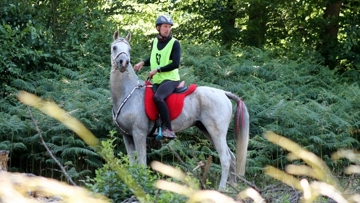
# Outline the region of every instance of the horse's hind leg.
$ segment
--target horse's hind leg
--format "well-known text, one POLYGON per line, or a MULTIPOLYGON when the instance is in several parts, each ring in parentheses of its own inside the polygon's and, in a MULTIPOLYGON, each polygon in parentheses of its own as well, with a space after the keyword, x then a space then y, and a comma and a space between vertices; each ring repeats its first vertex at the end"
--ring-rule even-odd
POLYGON ((134 142, 133 137, 129 135, 123 135, 123 138, 127 152, 129 159, 131 165, 135 163, 136 163, 135 145, 134 142))
MULTIPOLYGON (((210 141, 214 146, 219 155, 221 167, 222 169, 222 173, 219 186, 219 190, 224 190, 226 187, 226 185, 229 173, 229 170, 234 173, 235 173, 235 163, 237 162, 232 163, 232 161, 236 160, 235 156, 230 150, 227 144, 226 137, 227 131, 224 129, 218 129, 214 127, 208 127, 208 129, 201 123, 200 122, 195 125, 204 133, 204 134, 210 141), (211 134, 209 132, 210 130, 211 134)), ((233 174, 230 180, 231 180, 231 182, 235 181, 234 176, 233 174)), ((217 125, 213 123, 213 124, 208 126, 217 126, 217 125)))
POLYGON ((231 157, 229 177, 229 182, 232 184, 236 183, 237 176, 236 175, 236 157, 234 153, 229 149, 228 148, 231 157))
POLYGON ((214 136, 212 136, 214 143, 215 148, 217 151, 218 152, 221 164, 222 172, 221 178, 219 186, 219 190, 222 190, 226 188, 226 185, 229 173, 230 166, 231 162, 231 158, 230 151, 227 145, 226 140, 226 134, 222 134, 221 137, 216 137, 214 140, 214 136))

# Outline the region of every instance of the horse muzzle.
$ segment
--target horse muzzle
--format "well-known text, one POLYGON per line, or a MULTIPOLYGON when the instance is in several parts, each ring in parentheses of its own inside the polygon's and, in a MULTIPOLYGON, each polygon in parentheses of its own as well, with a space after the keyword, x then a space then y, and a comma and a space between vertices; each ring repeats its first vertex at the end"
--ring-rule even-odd
POLYGON ((128 61, 130 60, 120 59, 121 60, 117 61, 117 69, 121 72, 125 72, 130 62, 128 61))

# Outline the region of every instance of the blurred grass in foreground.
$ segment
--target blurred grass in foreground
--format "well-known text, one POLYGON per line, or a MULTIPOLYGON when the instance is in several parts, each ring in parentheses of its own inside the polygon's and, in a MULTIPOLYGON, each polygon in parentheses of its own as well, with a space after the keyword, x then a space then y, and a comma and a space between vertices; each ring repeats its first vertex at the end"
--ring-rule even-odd
MULTIPOLYGON (((291 160, 301 159, 306 163, 303 165, 287 165, 285 172, 269 165, 265 169, 266 174, 302 192, 301 201, 308 203, 312 202, 321 196, 326 196, 340 203, 353 202, 360 202, 360 195, 356 194, 345 194, 344 189, 340 186, 339 182, 332 174, 330 170, 324 162, 314 154, 304 149, 297 144, 286 138, 271 132, 267 132, 265 136, 268 140, 291 152, 287 157, 291 160), (302 177, 300 180, 295 176, 302 177)), ((0 172, 0 202, 5 203, 22 202, 27 203, 40 201, 28 196, 30 192, 37 193, 41 196, 47 196, 58 197, 61 202, 88 202, 101 203, 110 201, 101 195, 93 193, 83 188, 72 186, 50 179, 39 177, 28 177, 23 174, 0 172)), ((154 162, 150 165, 153 169, 173 178, 181 182, 180 184, 164 180, 158 180, 155 185, 158 189, 165 190, 180 194, 188 197, 187 203, 203 202, 224 203, 234 203, 248 201, 250 198, 252 202, 266 202, 256 190, 251 187, 239 193, 235 199, 213 190, 199 190, 193 179, 185 174, 181 171, 170 166, 165 165, 159 162, 154 162)), ((72 130, 90 146, 94 148, 108 163, 112 163, 113 157, 107 152, 103 152, 99 141, 83 124, 56 105, 55 103, 41 99, 34 95, 23 91, 18 94, 18 99, 24 104, 35 107, 44 113, 58 120, 72 130)), ((140 202, 148 202, 146 195, 122 166, 112 164, 111 167, 124 181, 132 190, 140 202)), ((356 164, 360 164, 360 155, 350 150, 341 150, 333 155, 333 159, 347 158, 352 162, 356 164)), ((360 167, 355 164, 345 169, 345 172, 349 174, 360 173, 360 167)))
MULTIPOLYGON (((302 165, 287 165, 285 171, 285 172, 271 166, 268 166, 264 169, 266 174, 293 187, 302 192, 303 195, 301 200, 306 203, 315 201, 319 196, 326 196, 340 203, 353 202, 360 202, 360 195, 356 194, 346 194, 344 188, 340 187, 339 181, 331 172, 325 162, 314 154, 308 151, 292 141, 286 138, 271 132, 267 132, 265 135, 266 139, 289 151, 288 160, 294 160, 301 159, 306 163, 302 165), (301 180, 295 177, 296 176, 302 177, 301 180)), ((350 161, 360 163, 360 155, 351 150, 340 150, 331 156, 333 159, 348 158, 350 161)), ((359 173, 360 170, 359 166, 351 166, 344 170, 348 173, 359 173)))

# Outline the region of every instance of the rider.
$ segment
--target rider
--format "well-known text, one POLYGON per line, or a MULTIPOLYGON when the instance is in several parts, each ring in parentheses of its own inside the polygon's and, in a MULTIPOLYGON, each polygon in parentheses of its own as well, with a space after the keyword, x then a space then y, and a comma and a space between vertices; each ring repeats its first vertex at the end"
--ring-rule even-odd
POLYGON ((147 77, 152 78, 153 84, 156 88, 155 94, 153 99, 158 109, 160 116, 164 123, 165 129, 163 130, 162 135, 167 138, 176 138, 175 133, 172 128, 171 123, 168 107, 167 106, 165 100, 175 89, 179 85, 180 81, 180 77, 178 70, 180 63, 181 49, 179 41, 172 37, 171 30, 173 25, 173 21, 170 16, 164 15, 160 15, 156 20, 156 28, 159 33, 157 35, 154 39, 152 43, 152 49, 150 57, 145 60, 141 61, 134 66, 134 70, 140 70, 144 66, 150 66, 150 71, 147 77))

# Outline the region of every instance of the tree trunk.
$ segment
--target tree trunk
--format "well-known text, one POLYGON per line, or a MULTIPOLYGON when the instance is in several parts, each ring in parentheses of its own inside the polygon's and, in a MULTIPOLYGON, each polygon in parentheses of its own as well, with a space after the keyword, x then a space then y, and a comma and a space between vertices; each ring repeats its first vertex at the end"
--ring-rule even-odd
POLYGON ((0 150, 0 171, 6 171, 8 170, 8 166, 7 166, 9 151, 4 150, 0 150))
POLYGON ((337 42, 337 37, 339 29, 339 16, 342 3, 342 1, 332 2, 334 1, 327 0, 326 10, 325 10, 323 18, 326 23, 323 29, 323 31, 320 35, 320 43, 319 50, 322 55, 325 59, 325 65, 329 66, 330 69, 334 69, 336 66, 336 60, 334 56, 334 52, 336 52, 336 48, 338 41, 337 42))
POLYGON ((227 13, 221 16, 221 20, 220 24, 222 32, 221 37, 222 35, 222 40, 227 50, 231 50, 233 42, 235 41, 238 36, 237 35, 237 30, 235 27, 235 21, 237 16, 237 12, 235 8, 234 7, 235 2, 232 0, 230 0, 226 2, 226 7, 227 13))
POLYGON ((268 21, 268 16, 267 6, 266 2, 260 1, 258 2, 253 2, 248 9, 247 8, 248 12, 249 19, 247 23, 246 36, 244 37, 244 41, 245 45, 257 47, 261 47, 265 44, 266 40, 267 25, 266 25, 268 21))
POLYGON ((327 4, 326 9, 324 14, 324 18, 325 20, 329 20, 329 24, 326 26, 325 30, 324 35, 328 37, 328 38, 337 39, 338 32, 339 28, 338 24, 338 20, 337 20, 339 16, 342 3, 342 1, 337 1, 339 2, 329 3, 327 4))

